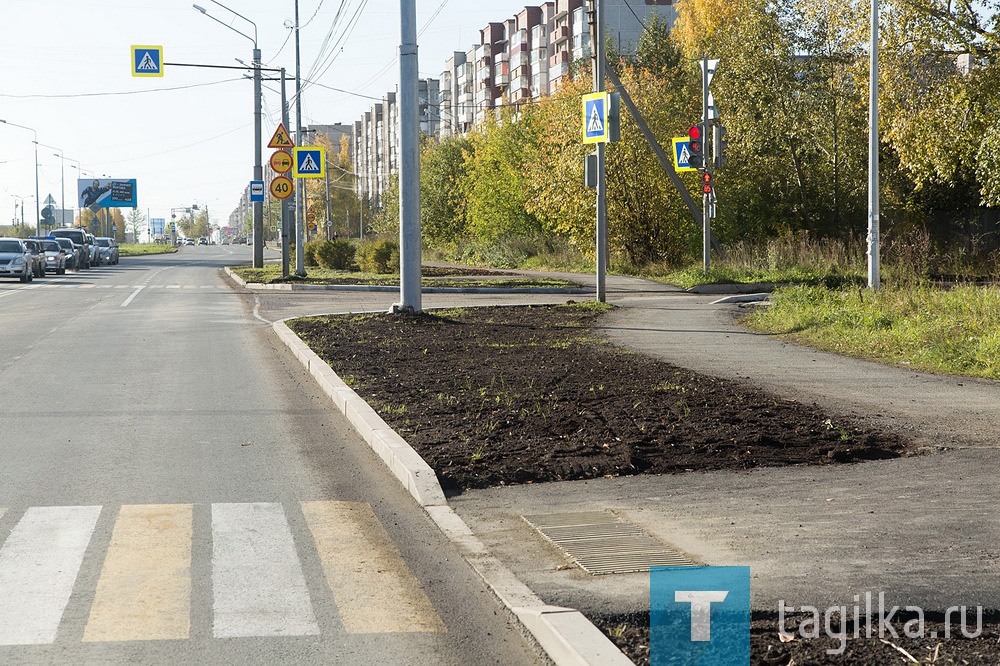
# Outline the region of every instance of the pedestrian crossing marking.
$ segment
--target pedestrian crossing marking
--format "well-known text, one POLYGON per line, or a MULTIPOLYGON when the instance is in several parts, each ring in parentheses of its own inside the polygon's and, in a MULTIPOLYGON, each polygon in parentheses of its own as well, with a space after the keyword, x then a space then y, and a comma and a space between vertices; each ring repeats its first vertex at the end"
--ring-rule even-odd
POLYGON ((273 503, 212 504, 212 525, 213 633, 214 637, 283 636, 319 635, 320 631, 314 615, 304 575, 282 505, 273 503))
POLYGON ((74 506, 70 507, 33 507, 28 509, 0 548, 0 645, 48 644, 54 641, 65 609, 73 590, 79 570, 101 511, 101 506, 74 506))
POLYGON ((293 149, 293 176, 297 178, 321 178, 325 177, 326 169, 326 156, 325 148, 318 146, 308 146, 306 147, 297 147, 293 149))
POLYGON ((83 642, 184 639, 190 635, 191 589, 190 570, 191 564, 193 505, 125 505, 120 509, 97 586, 94 600, 83 636, 83 642))
POLYGON ((310 173, 315 172, 319 170, 319 168, 311 154, 306 154, 305 158, 302 161, 299 166, 299 172, 305 172, 310 173))
POLYGON ((400 553, 369 505, 364 503, 336 501, 302 502, 302 510, 314 538, 328 584, 334 596, 346 632, 357 634, 408 632, 446 632, 445 627, 419 582, 410 571, 400 553))
MULTIPOLYGON (((48 644, 77 635, 82 643, 99 643, 189 639, 204 632, 216 638, 320 635, 320 628, 302 564, 316 558, 325 578, 345 632, 350 634, 443 633, 447 630, 423 589, 369 504, 352 502, 318 501, 301 503, 305 539, 314 541, 299 553, 284 506, 279 503, 210 504, 211 555, 210 574, 211 615, 203 619, 192 611, 194 586, 207 584, 194 576, 194 504, 122 505, 107 531, 95 532, 102 506, 34 507, 24 510, 5 541, 0 541, 0 646, 48 644), (95 583, 79 576, 89 557, 103 557, 99 567, 87 565, 86 571, 99 571, 95 583), (91 598, 89 609, 76 606, 91 598), (209 623, 196 630, 192 622, 209 623)), ((10 508, 0 507, 0 517, 12 518, 10 508)))

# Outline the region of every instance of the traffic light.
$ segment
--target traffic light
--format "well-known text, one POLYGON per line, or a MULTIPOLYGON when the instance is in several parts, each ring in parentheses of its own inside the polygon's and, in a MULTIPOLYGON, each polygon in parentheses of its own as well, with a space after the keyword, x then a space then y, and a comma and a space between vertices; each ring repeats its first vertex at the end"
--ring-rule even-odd
POLYGON ((704 145, 703 138, 702 125, 694 125, 689 128, 688 133, 689 138, 688 147, 689 158, 688 162, 691 167, 701 169, 705 167, 704 145))
POLYGON ((721 168, 728 160, 726 153, 728 145, 725 137, 727 132, 725 126, 716 123, 713 127, 713 152, 714 165, 716 169, 721 168))
POLYGON ((713 181, 712 174, 706 171, 701 174, 702 184, 702 190, 703 194, 710 195, 713 191, 713 181))

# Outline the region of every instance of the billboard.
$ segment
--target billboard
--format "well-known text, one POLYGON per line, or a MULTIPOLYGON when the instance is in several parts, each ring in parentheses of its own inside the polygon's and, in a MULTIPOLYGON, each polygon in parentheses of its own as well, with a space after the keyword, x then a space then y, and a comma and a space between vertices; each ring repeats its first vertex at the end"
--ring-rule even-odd
POLYGON ((136 179, 118 179, 78 179, 78 200, 80 208, 89 208, 94 212, 103 207, 128 207, 135 208, 137 204, 136 179))
POLYGON ((166 222, 165 218, 150 218, 150 228, 151 234, 155 237, 164 235, 166 226, 166 222))

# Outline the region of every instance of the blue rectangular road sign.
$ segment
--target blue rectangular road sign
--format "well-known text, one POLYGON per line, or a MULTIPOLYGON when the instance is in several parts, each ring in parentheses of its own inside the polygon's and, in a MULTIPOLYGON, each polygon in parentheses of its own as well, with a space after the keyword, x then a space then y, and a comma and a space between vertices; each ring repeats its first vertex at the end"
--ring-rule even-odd
POLYGON ((250 202, 262 202, 265 200, 264 185, 264 181, 251 181, 250 186, 250 202))
POLYGON ((297 178, 321 178, 325 177, 326 170, 325 157, 325 148, 316 146, 308 146, 306 147, 295 147, 293 150, 293 175, 297 178))
POLYGON ((137 77, 163 77, 163 51, 162 46, 147 46, 135 45, 131 47, 132 57, 132 76, 137 77))
POLYGON ((690 153, 689 152, 689 140, 688 136, 683 138, 672 138, 674 152, 673 154, 675 171, 681 172, 684 171, 697 171, 697 168, 691 166, 689 162, 690 153))

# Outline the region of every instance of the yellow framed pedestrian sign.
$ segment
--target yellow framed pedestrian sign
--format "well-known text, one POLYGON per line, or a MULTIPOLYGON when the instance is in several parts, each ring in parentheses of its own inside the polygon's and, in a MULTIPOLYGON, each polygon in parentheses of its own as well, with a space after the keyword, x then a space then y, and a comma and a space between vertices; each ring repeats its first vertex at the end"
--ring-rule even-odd
POLYGON ((674 168, 676 172, 698 171, 698 169, 690 165, 689 161, 690 157, 689 148, 690 137, 677 137, 672 139, 674 168))
POLYGON ((293 174, 295 178, 324 178, 326 174, 326 167, 325 148, 318 146, 309 146, 305 147, 297 147, 293 149, 293 174))
POLYGON ((586 94, 582 98, 582 119, 583 143, 605 143, 609 141, 608 115, 609 103, 609 95, 605 92, 586 94))
POLYGON ((132 77, 163 77, 163 46, 131 45, 132 61, 132 77))

